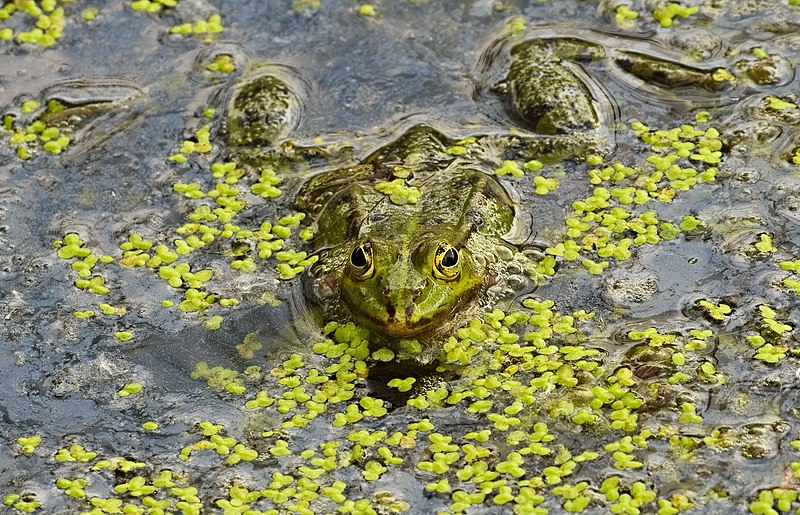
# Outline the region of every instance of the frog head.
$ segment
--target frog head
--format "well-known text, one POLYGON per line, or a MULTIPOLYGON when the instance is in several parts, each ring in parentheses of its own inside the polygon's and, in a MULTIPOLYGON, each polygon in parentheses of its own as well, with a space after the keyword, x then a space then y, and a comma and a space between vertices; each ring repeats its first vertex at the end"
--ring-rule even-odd
POLYGON ((353 244, 340 283, 341 299, 356 320, 370 329, 394 338, 412 338, 446 325, 445 321, 451 318, 483 289, 485 281, 469 249, 455 241, 447 241, 443 234, 428 233, 412 239, 408 235, 390 236, 376 234, 366 235, 353 244))

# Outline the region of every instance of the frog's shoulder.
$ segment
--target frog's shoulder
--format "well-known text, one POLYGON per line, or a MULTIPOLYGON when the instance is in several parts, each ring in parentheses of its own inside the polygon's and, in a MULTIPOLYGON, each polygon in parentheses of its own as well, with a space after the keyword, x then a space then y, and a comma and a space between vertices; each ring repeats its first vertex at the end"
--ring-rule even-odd
POLYGON ((302 186, 298 192, 295 203, 300 210, 315 216, 321 212, 333 196, 351 189, 354 185, 372 181, 374 173, 374 166, 369 164, 358 164, 356 165, 343 167, 320 173, 308 179, 302 186))

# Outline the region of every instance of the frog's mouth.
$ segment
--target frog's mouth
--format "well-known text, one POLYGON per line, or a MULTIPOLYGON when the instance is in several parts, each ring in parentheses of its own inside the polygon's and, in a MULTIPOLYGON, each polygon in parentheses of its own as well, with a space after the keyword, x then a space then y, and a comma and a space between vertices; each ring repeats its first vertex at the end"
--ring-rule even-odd
POLYGON ((391 318, 386 321, 380 321, 370 320, 373 329, 380 333, 393 338, 406 339, 415 337, 432 332, 439 326, 438 321, 434 319, 424 319, 417 322, 411 322, 391 318))
POLYGON ((413 304, 403 312, 398 311, 389 303, 382 304, 382 309, 375 311, 363 308, 367 304, 352 297, 353 293, 346 288, 341 289, 342 303, 353 320, 374 332, 392 339, 411 339, 430 336, 452 329, 454 320, 460 319, 465 307, 478 289, 484 289, 497 278, 487 276, 479 283, 474 285, 451 303, 440 304, 437 309, 429 310, 422 316, 414 312, 413 304))
POLYGON ((416 320, 410 320, 406 314, 401 314, 389 313, 387 318, 380 318, 371 313, 353 310, 352 315, 356 321, 373 331, 382 335, 395 339, 410 339, 424 335, 435 333, 437 330, 447 326, 447 317, 452 314, 452 311, 443 311, 432 316, 423 318, 416 320))
POLYGON ((421 320, 416 323, 410 323, 407 321, 399 321, 391 318, 385 319, 381 319, 371 314, 362 311, 358 312, 351 310, 351 316, 357 323, 364 326, 372 331, 391 338, 397 338, 401 339, 414 336, 426 331, 431 325, 428 320, 421 320))

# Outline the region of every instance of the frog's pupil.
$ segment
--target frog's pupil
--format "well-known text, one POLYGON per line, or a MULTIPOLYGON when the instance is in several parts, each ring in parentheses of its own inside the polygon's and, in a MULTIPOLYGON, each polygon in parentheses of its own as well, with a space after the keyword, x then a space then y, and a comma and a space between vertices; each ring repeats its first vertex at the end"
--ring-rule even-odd
POLYGON ((458 262, 458 255, 456 251, 451 246, 445 253, 443 257, 441 262, 443 266, 448 268, 456 266, 458 262))
POLYGON ((353 251, 351 255, 351 263, 354 267, 359 268, 363 268, 367 266, 367 259, 362 246, 358 245, 353 251))

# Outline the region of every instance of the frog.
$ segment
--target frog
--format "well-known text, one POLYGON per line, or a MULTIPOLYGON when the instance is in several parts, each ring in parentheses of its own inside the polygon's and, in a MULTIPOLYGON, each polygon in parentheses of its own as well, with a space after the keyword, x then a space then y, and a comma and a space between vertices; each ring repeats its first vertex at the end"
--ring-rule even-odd
POLYGON ((314 244, 320 257, 319 264, 312 268, 316 296, 338 312, 346 312, 361 325, 377 333, 394 339, 407 340, 434 333, 448 327, 458 314, 469 313, 474 300, 499 280, 501 249, 514 248, 504 237, 511 232, 515 209, 509 194, 497 180, 473 160, 460 158, 445 152, 454 142, 431 127, 416 124, 395 141, 376 151, 358 164, 319 175, 306 182, 298 194, 297 206, 318 220, 314 244), (393 185, 404 193, 387 193, 393 185))
MULTIPOLYGON (((593 67, 605 67, 607 72, 665 90, 697 89, 712 93, 731 89, 749 80, 766 84, 781 80, 772 61, 757 68, 743 61, 732 67, 737 76, 720 67, 691 66, 658 54, 606 43, 582 36, 528 37, 506 49, 499 73, 484 69, 486 80, 477 90, 490 95, 503 106, 514 129, 456 139, 428 124, 418 122, 406 128, 399 137, 368 153, 365 158, 314 174, 298 187, 294 207, 312 218, 315 231, 310 250, 319 260, 306 272, 306 296, 330 315, 349 319, 364 327, 382 341, 437 340, 483 308, 492 289, 502 284, 509 256, 519 256, 522 250, 518 233, 520 204, 514 201, 513 185, 493 175, 499 161, 536 159, 544 163, 577 162, 590 153, 607 153, 613 150, 613 110, 604 90, 589 74, 593 67), (468 140, 467 151, 452 151, 468 140)), ((276 148, 285 140, 295 120, 292 86, 274 75, 263 74, 236 85, 229 95, 227 123, 228 145, 234 159, 255 170, 274 162, 276 148)), ((293 159, 315 156, 318 149, 293 148, 293 159)))

